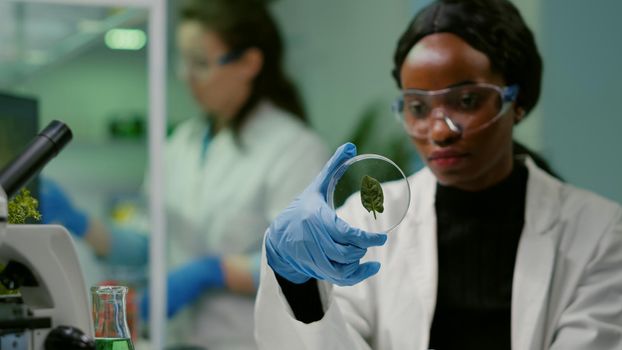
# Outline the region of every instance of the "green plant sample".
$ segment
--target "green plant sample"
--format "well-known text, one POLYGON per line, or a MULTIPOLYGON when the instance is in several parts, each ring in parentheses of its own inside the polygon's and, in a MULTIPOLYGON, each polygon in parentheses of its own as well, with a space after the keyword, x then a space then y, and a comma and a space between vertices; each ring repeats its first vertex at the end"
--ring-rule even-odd
POLYGON ((381 186, 379 182, 374 178, 366 175, 362 177, 361 184, 361 201, 363 206, 368 212, 372 212, 375 220, 377 218, 376 213, 383 213, 384 209, 383 205, 384 199, 383 191, 381 186))

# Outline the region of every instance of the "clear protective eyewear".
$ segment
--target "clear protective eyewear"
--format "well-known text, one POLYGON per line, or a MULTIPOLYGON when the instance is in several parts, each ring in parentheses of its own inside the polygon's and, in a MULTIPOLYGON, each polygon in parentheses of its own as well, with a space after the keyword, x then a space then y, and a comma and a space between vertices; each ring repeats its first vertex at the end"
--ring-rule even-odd
POLYGON ((244 51, 236 50, 221 55, 214 63, 209 62, 206 58, 192 57, 185 57, 181 59, 178 64, 177 71, 178 76, 182 79, 185 80, 192 77, 198 80, 205 80, 214 66, 223 66, 238 60, 242 55, 244 51))
POLYGON ((450 130, 463 136, 483 129, 492 124, 505 114, 517 98, 519 89, 518 85, 514 85, 503 87, 485 83, 474 83, 461 85, 433 91, 414 89, 405 89, 393 105, 393 110, 396 116, 410 135, 417 138, 428 138, 430 131, 437 120, 443 120, 450 130))

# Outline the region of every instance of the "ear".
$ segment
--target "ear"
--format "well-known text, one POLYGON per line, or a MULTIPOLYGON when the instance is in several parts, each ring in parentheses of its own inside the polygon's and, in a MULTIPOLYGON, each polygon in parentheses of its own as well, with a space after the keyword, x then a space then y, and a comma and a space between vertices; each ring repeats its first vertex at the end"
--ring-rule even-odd
POLYGON ((514 113, 514 123, 515 125, 521 122, 522 120, 525 116, 526 112, 524 108, 515 103, 513 107, 514 113))
POLYGON ((246 49, 243 54, 239 61, 242 66, 242 72, 246 78, 251 80, 255 78, 260 73, 263 66, 264 57, 262 52, 257 48, 251 47, 253 48, 246 49))

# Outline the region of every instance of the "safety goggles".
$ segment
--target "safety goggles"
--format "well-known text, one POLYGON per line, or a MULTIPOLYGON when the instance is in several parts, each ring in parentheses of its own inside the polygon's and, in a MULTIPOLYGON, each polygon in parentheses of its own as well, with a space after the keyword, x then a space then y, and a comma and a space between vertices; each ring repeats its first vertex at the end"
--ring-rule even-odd
POLYGON ((233 62, 239 59, 244 52, 241 50, 236 50, 224 54, 217 59, 215 63, 209 62, 207 58, 201 57, 185 57, 180 60, 177 69, 177 73, 180 78, 185 80, 191 78, 191 77, 198 80, 205 80, 209 75, 214 66, 222 66, 233 62))
POLYGON ((393 105, 393 110, 396 116, 410 135, 417 138, 428 138, 430 131, 435 123, 439 120, 445 123, 451 131, 463 136, 483 129, 492 124, 506 113, 518 96, 518 85, 514 85, 503 87, 485 83, 475 83, 456 86, 440 90, 431 91, 414 89, 405 89, 393 105))

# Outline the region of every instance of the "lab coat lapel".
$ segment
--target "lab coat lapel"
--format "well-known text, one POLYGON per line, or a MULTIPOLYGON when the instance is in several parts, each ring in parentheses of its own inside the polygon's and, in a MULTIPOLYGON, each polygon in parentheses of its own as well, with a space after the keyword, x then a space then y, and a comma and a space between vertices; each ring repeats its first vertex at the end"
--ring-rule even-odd
POLYGON ((414 209, 419 209, 419 215, 417 215, 416 230, 416 235, 419 241, 417 245, 417 252, 418 262, 416 265, 416 273, 417 277, 420 282, 419 291, 422 299, 426 308, 428 324, 431 324, 436 302, 438 269, 437 264, 437 222, 434 207, 434 200, 436 189, 436 182, 431 172, 423 183, 426 188, 418 193, 424 193, 419 206, 414 209))
POLYGON ((556 187, 546 183, 552 181, 533 164, 531 160, 527 158, 526 163, 529 170, 529 178, 527 186, 526 209, 525 223, 518 249, 514 273, 512 295, 512 349, 520 350, 525 349, 541 349, 543 336, 542 332, 549 288, 555 259, 556 247, 554 240, 555 233, 559 228, 557 221, 559 210, 558 191, 556 187))
POLYGON ((406 254, 410 262, 407 266, 408 272, 415 283, 409 288, 408 293, 414 294, 418 298, 423 309, 423 315, 419 314, 417 316, 424 316, 423 323, 420 318, 416 324, 420 327, 418 334, 425 335, 425 339, 420 339, 419 346, 427 346, 429 332, 434 312, 436 300, 438 267, 437 265, 436 218, 434 207, 434 200, 436 188, 436 179, 426 167, 415 181, 411 182, 412 186, 419 186, 412 189, 413 197, 410 202, 412 206, 410 210, 414 211, 413 220, 407 224, 412 227, 408 235, 410 242, 406 245, 408 250, 406 254))

